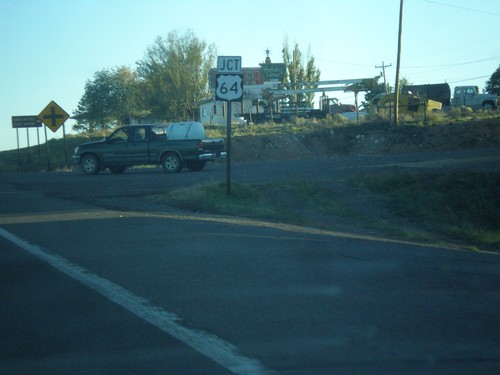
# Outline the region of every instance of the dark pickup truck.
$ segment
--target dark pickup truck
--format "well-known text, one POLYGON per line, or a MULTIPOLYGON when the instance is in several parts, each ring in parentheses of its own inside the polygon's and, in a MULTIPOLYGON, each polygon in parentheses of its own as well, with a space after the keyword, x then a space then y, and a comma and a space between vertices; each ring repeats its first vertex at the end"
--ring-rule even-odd
POLYGON ((224 149, 224 140, 220 138, 209 139, 205 137, 205 132, 202 124, 198 122, 181 122, 167 125, 131 125, 118 128, 112 134, 100 141, 83 143, 74 149, 73 160, 74 164, 79 165, 83 173, 89 175, 94 175, 107 168, 114 174, 123 173, 127 167, 137 165, 161 165, 166 173, 177 173, 185 166, 192 171, 199 171, 203 169, 207 161, 213 161, 217 159, 225 159, 227 155, 224 149))

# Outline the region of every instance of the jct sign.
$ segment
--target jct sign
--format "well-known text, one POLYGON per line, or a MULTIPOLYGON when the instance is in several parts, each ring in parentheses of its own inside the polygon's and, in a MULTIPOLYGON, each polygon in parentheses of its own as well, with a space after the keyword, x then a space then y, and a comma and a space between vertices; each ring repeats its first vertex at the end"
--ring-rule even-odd
POLYGON ((217 73, 222 74, 237 74, 241 73, 241 56, 218 56, 217 67, 217 73))
POLYGON ((241 100, 243 96, 243 77, 241 74, 241 56, 218 56, 217 63, 216 88, 216 99, 218 100, 231 102, 241 100))

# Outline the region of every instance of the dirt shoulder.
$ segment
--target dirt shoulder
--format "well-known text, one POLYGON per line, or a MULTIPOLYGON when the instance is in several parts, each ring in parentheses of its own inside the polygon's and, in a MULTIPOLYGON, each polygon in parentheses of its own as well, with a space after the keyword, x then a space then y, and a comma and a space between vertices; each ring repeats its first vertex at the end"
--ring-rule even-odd
MULTIPOLYGON (((498 120, 485 120, 459 124, 453 124, 429 126, 408 126, 386 129, 371 129, 367 127, 357 126, 306 133, 288 134, 276 134, 254 137, 233 137, 233 159, 238 162, 245 162, 275 160, 314 159, 339 156, 399 155, 417 153, 429 153, 500 148, 500 124, 498 120)), ((350 209, 327 215, 304 210, 301 214, 304 221, 301 225, 330 230, 339 230, 366 235, 377 235, 408 240, 412 240, 461 248, 477 248, 477 244, 464 243, 422 228, 412 220, 392 214, 384 197, 348 185, 325 176, 326 182, 332 190, 332 195, 342 197, 342 203, 350 209)), ((388 166, 379 170, 394 173, 445 173, 455 171, 478 171, 499 173, 500 154, 494 152, 492 156, 463 159, 448 155, 442 159, 430 162, 408 163, 388 166)), ((379 173, 375 170, 367 173, 379 173)))
POLYGON ((500 120, 492 119, 465 123, 427 126, 403 126, 396 128, 374 129, 369 126, 356 126, 312 132, 308 132, 289 134, 275 134, 255 136, 241 136, 232 138, 233 160, 239 162, 273 160, 286 160, 320 158, 341 155, 375 155, 396 154, 418 152, 427 152, 446 151, 500 147, 500 120))

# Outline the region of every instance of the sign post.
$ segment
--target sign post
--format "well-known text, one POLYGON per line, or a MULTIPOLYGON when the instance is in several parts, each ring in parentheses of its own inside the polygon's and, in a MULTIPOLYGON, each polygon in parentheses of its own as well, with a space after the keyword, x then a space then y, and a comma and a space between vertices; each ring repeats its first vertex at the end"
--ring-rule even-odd
POLYGON ((226 176, 227 181, 226 185, 227 189, 227 194, 231 195, 231 136, 232 104, 233 101, 243 100, 243 75, 241 74, 241 56, 217 56, 217 70, 215 92, 215 99, 227 102, 227 143, 226 176))
MULTIPOLYGON (((38 132, 38 128, 42 126, 42 124, 37 115, 26 115, 24 116, 12 116, 12 127, 16 129, 17 141, 18 167, 21 163, 20 159, 19 140, 19 128, 26 128, 27 138, 28 162, 31 162, 30 147, 29 132, 29 128, 36 127, 38 132)), ((38 146, 40 146, 39 141, 38 142, 38 146)))
MULTIPOLYGON (((56 132, 59 128, 70 117, 68 113, 63 110, 56 102, 52 101, 41 111, 38 117, 42 122, 54 132, 56 132)), ((68 159, 66 143, 65 131, 63 131, 63 137, 65 156, 65 160, 67 166, 68 164, 68 159)), ((46 127, 45 129, 45 134, 47 149, 47 168, 50 169, 49 155, 47 138, 46 127)))

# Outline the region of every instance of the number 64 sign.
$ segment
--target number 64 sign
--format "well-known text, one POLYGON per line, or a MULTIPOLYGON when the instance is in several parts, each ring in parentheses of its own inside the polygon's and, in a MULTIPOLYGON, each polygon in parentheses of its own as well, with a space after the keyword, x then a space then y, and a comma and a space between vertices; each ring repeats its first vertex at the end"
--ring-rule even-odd
POLYGON ((225 74, 216 74, 216 99, 223 101, 237 101, 242 99, 243 95, 243 75, 239 74, 233 74, 229 75, 225 74))

